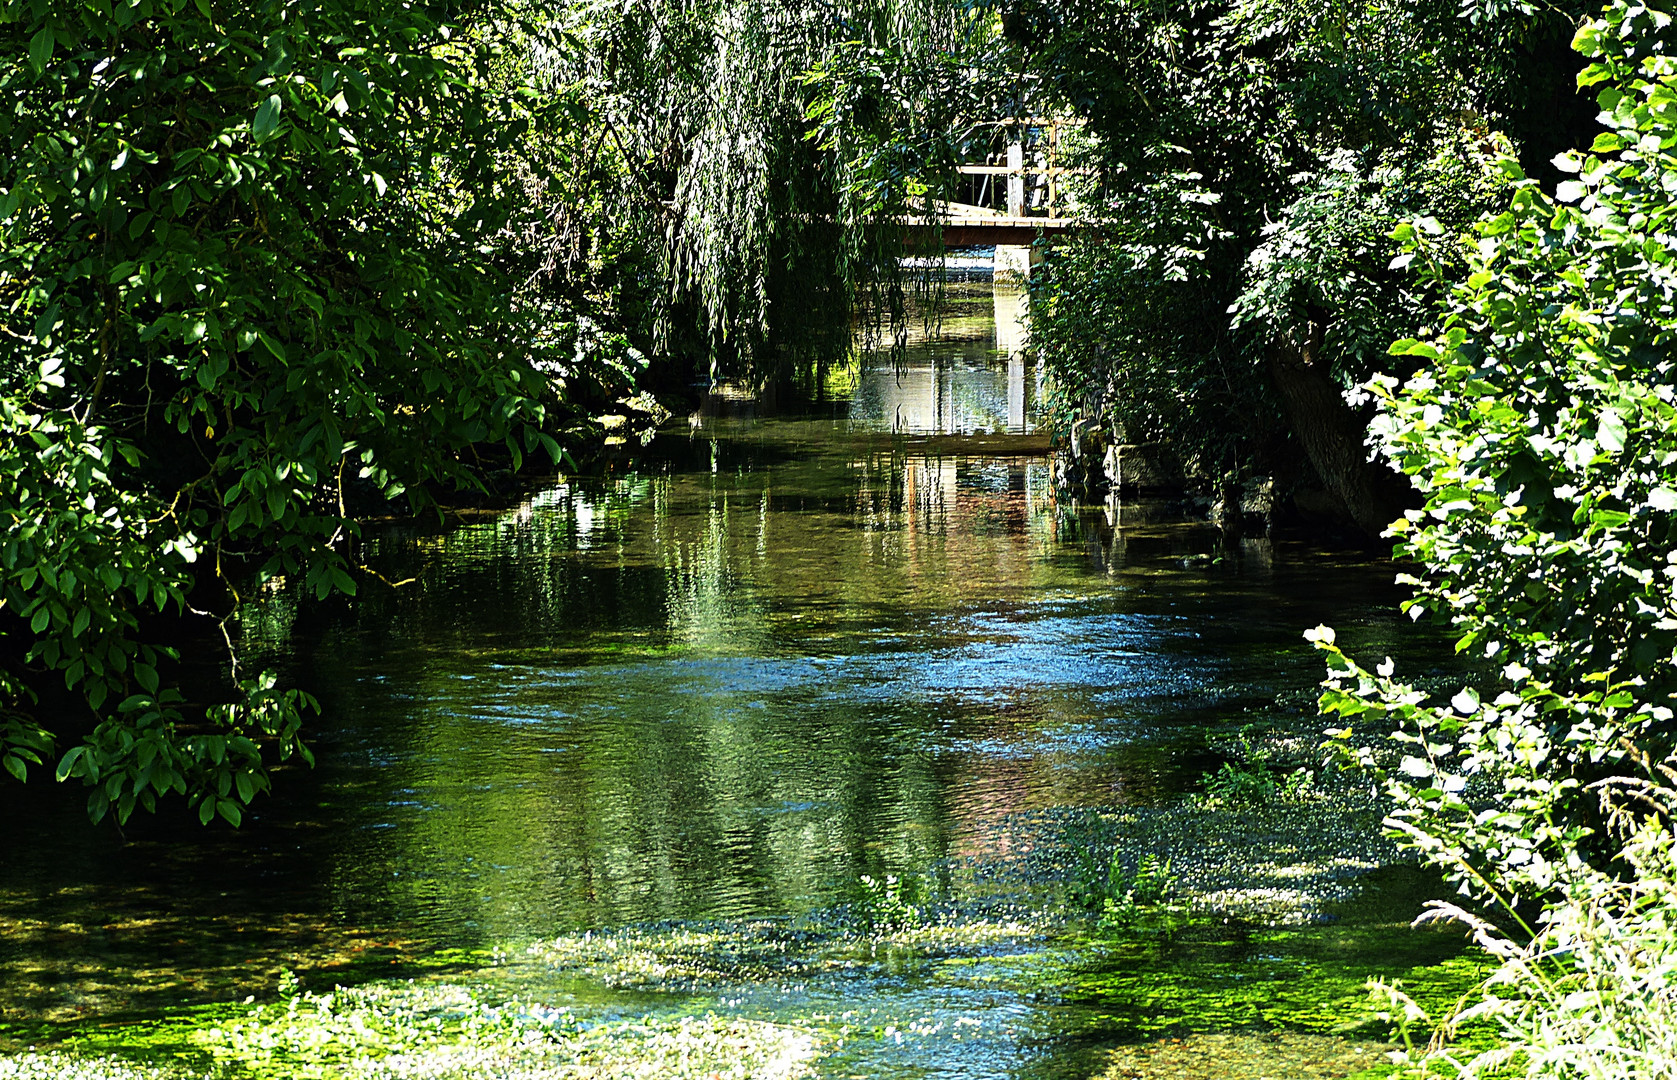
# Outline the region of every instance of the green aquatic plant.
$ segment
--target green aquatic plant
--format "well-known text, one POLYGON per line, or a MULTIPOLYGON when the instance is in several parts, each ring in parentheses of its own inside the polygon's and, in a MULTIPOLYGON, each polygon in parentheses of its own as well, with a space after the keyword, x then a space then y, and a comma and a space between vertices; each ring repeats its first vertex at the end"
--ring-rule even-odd
POLYGON ((92 1059, 55 1052, 44 1053, 30 1052, 11 1057, 0 1057, 0 1080, 174 1080, 175 1074, 169 1071, 138 1065, 118 1059, 92 1059))
MULTIPOLYGON (((1188 917, 1164 903, 1126 927, 1066 923, 1052 905, 1003 904, 977 911, 942 902, 916 927, 862 936, 853 910, 838 906, 804 918, 645 925, 616 931, 577 933, 514 952, 494 951, 477 972, 409 982, 388 980, 322 992, 316 977, 282 977, 277 1000, 180 1009, 129 1023, 92 1022, 28 1036, 104 1071, 37 1068, 11 1073, 0 1049, 0 1077, 34 1080, 312 1080, 329 1077, 351 1080, 580 1080, 584 1077, 797 1077, 840 1043, 898 1065, 897 1042, 947 1039, 949 1053, 965 1052, 969 1040, 1006 1038, 991 1025, 1016 1023, 1019 1004, 1043 995, 1072 1004, 1073 1036, 1104 1042, 1267 1029, 1313 1034, 1326 1054, 1340 1040, 1378 1041, 1385 1031, 1359 991, 1374 956, 1373 973, 1402 980, 1429 1009, 1484 976, 1481 964, 1454 957, 1461 943, 1454 935, 1412 933, 1395 924, 1278 927, 1216 916, 1188 917), (900 986, 906 974, 917 989, 906 1000, 878 988, 900 986), (921 990, 952 1003, 927 1013, 921 990), (1171 911, 1171 934, 1158 933, 1160 911, 1171 911), (972 1006, 975 992, 994 1005, 994 1013, 972 1006), (828 1003, 842 997, 848 1006, 836 1014, 828 1003)), ((1157 855, 1123 876, 1133 899, 1170 900, 1172 872, 1157 855)), ((850 1057, 833 1061, 833 1073, 873 1075, 850 1057)))
POLYGON ((1315 772, 1306 765, 1287 770, 1277 767, 1273 749, 1259 741, 1252 725, 1246 725, 1239 734, 1234 760, 1224 762, 1218 770, 1203 774, 1203 800, 1206 805, 1216 807, 1254 807, 1276 802, 1300 802, 1317 794, 1315 772))
POLYGON ((1177 882, 1168 859, 1161 860, 1151 852, 1142 857, 1134 869, 1119 871, 1116 858, 1109 879, 1111 890, 1103 901, 1099 925, 1106 928, 1134 926, 1150 913, 1155 913, 1175 891, 1177 882))
POLYGON ((1366 986, 1371 976, 1401 983, 1427 1011, 1446 1011, 1485 976, 1488 966, 1477 951, 1463 951, 1460 939, 1451 934, 1413 932, 1401 924, 1273 927, 1198 917, 1162 935, 1148 922, 1101 933, 1101 960, 1069 975, 1061 992, 1071 1001, 1098 1001, 1126 1036, 1142 1038, 1240 1030, 1283 1030, 1346 1037, 1386 1039, 1393 1026, 1381 1015, 1385 1003, 1372 1001, 1366 986))
POLYGON ((917 878, 888 874, 877 878, 869 875, 860 875, 863 896, 858 910, 870 937, 884 932, 911 929, 925 924, 925 915, 922 907, 915 903, 922 889, 917 878))
POLYGON ((1029 912, 1011 909, 981 913, 940 912, 934 919, 926 912, 916 926, 860 928, 855 917, 835 908, 795 920, 765 919, 694 924, 666 924, 573 934, 531 944, 523 955, 566 976, 600 982, 609 987, 709 992, 726 985, 793 978, 799 980, 855 970, 859 963, 876 963, 882 948, 915 955, 927 962, 1015 952, 1041 943, 1046 929, 1029 912))
POLYGON ((185 1080, 189 1077, 236 1080, 398 1080, 493 1077, 497 1080, 567 1080, 607 1076, 645 1076, 739 1080, 757 1076, 798 1077, 806 1074, 822 1045, 814 1032, 783 1024, 710 1015, 597 1019, 569 1009, 453 983, 382 982, 312 994, 290 981, 280 1001, 231 1008, 219 1006, 129 1025, 97 1025, 68 1040, 58 1052, 0 1057, 0 1076, 10 1080, 185 1080))
POLYGON ((1133 926, 1147 909, 1156 908, 1174 894, 1179 880, 1172 871, 1170 859, 1149 852, 1130 862, 1118 846, 1106 851, 1085 844, 1075 851, 1074 880, 1068 896, 1077 906, 1098 914, 1098 924, 1104 927, 1133 926))

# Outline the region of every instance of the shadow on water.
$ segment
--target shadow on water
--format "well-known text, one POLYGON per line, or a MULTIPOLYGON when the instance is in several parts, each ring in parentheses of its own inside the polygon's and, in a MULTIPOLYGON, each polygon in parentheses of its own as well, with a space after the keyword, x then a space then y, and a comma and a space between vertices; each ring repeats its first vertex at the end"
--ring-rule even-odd
POLYGON ((1340 1029, 1366 974, 1406 972, 1453 957, 1460 942, 1398 930, 1420 901, 1389 881, 1358 891, 1369 868, 1387 860, 1368 799, 1285 812, 1291 825, 1199 813, 1183 801, 1235 732, 1252 725, 1309 748, 1320 667, 1300 633, 1330 621, 1350 647, 1425 673, 1442 661, 1437 642, 1398 617, 1389 565, 1265 539, 1225 553, 1208 527, 1138 503, 1122 528, 1056 501, 1032 423, 1036 373, 985 339, 921 342, 902 369, 878 359, 845 376, 848 406, 822 415, 694 414, 659 435, 621 476, 557 479, 516 508, 438 530, 394 523, 368 528, 367 560, 403 589, 366 589, 353 611, 320 614, 280 588, 244 613, 244 639, 323 698, 313 772, 285 771, 237 835, 166 814, 119 832, 86 826, 78 791, 39 785, 0 791, 0 810, 20 822, 0 857, 0 1033, 41 1038, 44 1023, 163 1015, 182 1006, 271 994, 285 969, 312 985, 449 971, 515 993, 613 1014, 706 1012, 810 1024, 835 1048, 819 1067, 830 1076, 1122 1076, 1135 1046, 1258 1058, 1281 1052, 1252 1033, 1279 1029, 1299 1058, 1362 1065, 1340 1029), (1097 833, 1113 851, 1166 851, 1210 917, 1168 934, 1095 937, 1063 904, 1072 844, 1097 833), (868 877, 916 882, 926 927, 900 948, 857 932, 868 877))

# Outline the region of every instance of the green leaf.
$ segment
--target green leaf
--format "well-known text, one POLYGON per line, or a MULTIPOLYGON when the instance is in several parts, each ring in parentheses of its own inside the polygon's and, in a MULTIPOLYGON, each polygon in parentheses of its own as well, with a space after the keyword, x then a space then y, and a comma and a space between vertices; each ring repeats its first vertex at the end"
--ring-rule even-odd
POLYGON ((55 33, 51 26, 40 29, 30 40, 29 49, 30 60, 37 74, 44 73, 51 60, 55 45, 55 33))
POLYGON ((283 364, 288 362, 286 347, 264 331, 258 330, 257 338, 269 353, 283 364))
POLYGON ((1627 435, 1625 420, 1616 410, 1606 409, 1600 412, 1596 440, 1601 447, 1611 453, 1618 453, 1624 449, 1627 435))
POLYGON ((65 780, 72 774, 77 762, 87 750, 86 744, 73 747, 65 753, 58 763, 55 772, 55 778, 61 782, 65 780))
POLYGON ((278 123, 282 106, 282 100, 278 94, 272 94, 260 104, 256 112, 252 125, 252 134, 255 141, 260 144, 266 141, 273 133, 278 123))

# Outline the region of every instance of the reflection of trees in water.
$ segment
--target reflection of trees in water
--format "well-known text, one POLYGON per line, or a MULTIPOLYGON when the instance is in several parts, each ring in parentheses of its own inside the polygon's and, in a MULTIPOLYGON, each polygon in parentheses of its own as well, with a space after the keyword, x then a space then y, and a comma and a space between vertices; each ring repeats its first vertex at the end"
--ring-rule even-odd
MULTIPOLYGON (((858 688, 845 657, 895 633, 923 634, 926 614, 982 603, 1031 579, 1025 472, 1041 464, 878 454, 852 461, 780 462, 755 471, 702 472, 555 487, 513 512, 436 537, 389 531, 376 545, 385 573, 419 576, 423 587, 384 595, 364 608, 361 622, 414 648, 405 701, 363 692, 356 711, 377 714, 410 809, 381 807, 400 820, 368 850, 347 851, 347 877, 362 873, 369 858, 427 870, 396 875, 384 888, 408 905, 467 910, 479 925, 516 938, 535 915, 581 925, 648 918, 795 910, 836 899, 861 870, 916 871, 948 851, 947 764, 936 755, 942 729, 966 723, 966 705, 940 716, 911 690, 899 695, 873 674, 858 688), (486 659, 522 667, 484 669, 486 659)), ((915 653, 884 664, 911 677, 915 653)))
MULTIPOLYGON (((367 588, 357 611, 315 651, 315 680, 327 701, 320 770, 285 784, 257 827, 280 842, 243 876, 299 893, 273 903, 340 925, 397 927, 420 947, 514 941, 572 928, 661 918, 797 911, 846 899, 858 873, 917 873, 1005 825, 1015 809, 1093 805, 1147 790, 1159 744, 1129 750, 1119 741, 1149 692, 1178 700, 1200 685, 1191 671, 1161 690, 1159 666, 1229 651, 1229 643, 1169 642, 1143 615, 1127 652, 1093 634, 1087 612, 1193 602, 1209 585, 1114 591, 1078 552, 1087 543, 1123 565, 1116 532, 1096 519, 1061 519, 1041 460, 914 452, 881 437, 876 450, 785 450, 758 442, 762 425, 746 440, 695 445, 690 471, 559 484, 517 508, 446 532, 370 526, 366 558, 389 579, 419 578, 401 590, 367 588), (1081 607, 1065 619, 1041 604, 1069 596, 1081 607), (1143 663, 1150 690, 1123 681, 1143 663)), ((174 894, 183 909, 215 910, 220 887, 182 873, 174 894)), ((1125 534, 1156 563, 1189 539, 1183 531, 1125 534)), ((1311 618, 1281 618, 1286 641, 1311 618)), ((279 964, 282 945, 256 949, 279 964)))
POLYGON ((1005 432, 1024 428, 1031 403, 1025 399, 1027 382, 1010 380, 1007 361, 988 348, 955 351, 926 360, 917 359, 901 369, 893 367, 887 359, 877 359, 863 368, 852 399, 850 423, 855 428, 916 433, 946 433, 1005 432))

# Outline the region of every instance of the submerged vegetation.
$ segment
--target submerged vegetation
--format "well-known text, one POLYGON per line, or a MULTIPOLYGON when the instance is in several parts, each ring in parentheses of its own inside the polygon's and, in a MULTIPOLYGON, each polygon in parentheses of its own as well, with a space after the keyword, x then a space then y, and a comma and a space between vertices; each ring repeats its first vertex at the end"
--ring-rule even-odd
POLYGON ((1454 996, 1483 973, 1482 963, 1451 957, 1461 946, 1452 935, 1416 935, 1398 924, 1354 922, 1333 930, 1265 925, 1181 911, 1166 929, 1156 920, 1056 920, 1039 907, 1007 903, 963 908, 943 904, 914 927, 871 928, 864 914, 842 908, 798 918, 654 926, 574 934, 499 954, 485 967, 420 981, 380 982, 310 993, 287 975, 275 1001, 197 1007, 133 1023, 72 1024, 35 1032, 30 1051, 0 1057, 0 1075, 29 1078, 63 1075, 139 1080, 235 1077, 467 1077, 542 1078, 612 1076, 797 1077, 829 1058, 854 1072, 871 1049, 916 1041, 953 1064, 1011 1037, 1020 1016, 1010 1003, 1019 996, 1092 1003, 1074 1036, 1137 1041, 1194 1039, 1233 1028, 1270 1030, 1294 1052, 1367 1062, 1388 1049, 1380 1007, 1363 989, 1369 973, 1396 981, 1431 1005, 1454 996), (1377 950, 1384 958, 1371 973, 1364 958, 1377 950), (877 994, 886 985, 911 989, 895 997, 877 994))
POLYGON ((36 1052, 0 1059, 0 1076, 28 1080, 63 1076, 101 1080, 163 1080, 167 1078, 364 1078, 368 1080, 481 1077, 502 1080, 565 1080, 622 1075, 739 1080, 806 1076, 821 1044, 812 1032, 776 1024, 711 1016, 613 1021, 586 1019, 570 1010, 510 999, 485 1000, 483 992, 455 984, 387 983, 313 993, 294 990, 277 1002, 258 1006, 220 1007, 211 1014, 188 1014, 127 1030, 92 1032, 68 1041, 75 1051, 36 1052), (135 1058, 83 1056, 113 1043, 135 1058))

